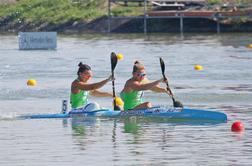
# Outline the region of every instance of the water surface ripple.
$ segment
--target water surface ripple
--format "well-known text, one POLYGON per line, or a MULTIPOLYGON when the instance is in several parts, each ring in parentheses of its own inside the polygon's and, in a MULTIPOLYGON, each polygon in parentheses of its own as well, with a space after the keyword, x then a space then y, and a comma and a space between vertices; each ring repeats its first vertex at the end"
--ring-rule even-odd
MULTIPOLYGON (((17 37, 12 35, 0 35, 0 143, 1 147, 0 156, 0 165, 7 166, 35 165, 39 166, 98 165, 106 166, 174 165, 182 166, 193 165, 252 166, 251 158, 252 148, 252 112, 252 50, 247 47, 251 42, 251 34, 227 34, 218 35, 210 34, 197 35, 192 33, 184 36, 170 34, 159 34, 144 36, 140 34, 114 35, 103 36, 99 35, 58 36, 58 49, 53 51, 19 51, 17 37), (123 87, 124 82, 131 76, 132 65, 135 60, 140 60, 145 64, 149 80, 161 79, 161 72, 158 57, 163 57, 166 64, 166 73, 176 98, 188 107, 217 110, 228 114, 228 122, 220 124, 192 123, 184 123, 167 120, 157 120, 133 117, 128 119, 86 118, 62 119, 21 120, 14 117, 23 114, 56 113, 61 110, 61 100, 69 98, 70 82, 76 78, 77 64, 81 61, 91 65, 94 75, 93 81, 98 81, 110 75, 110 54, 113 51, 124 54, 124 61, 119 61, 115 71, 116 81, 116 89, 117 95, 123 87), (234 133, 230 131, 231 125, 235 120, 241 120, 247 129, 241 133, 234 133), (31 78, 38 80, 36 87, 26 87, 26 81, 31 78), (199 71, 194 70, 194 64, 201 64, 205 70, 199 71)), ((146 101, 150 101, 154 104, 171 105, 171 100, 167 95, 152 93, 147 91, 144 96, 146 101)), ((98 98, 90 97, 90 101, 95 101, 106 107, 111 107, 113 101, 109 98, 98 98)), ((110 83, 101 89, 105 91, 112 91, 110 83)))

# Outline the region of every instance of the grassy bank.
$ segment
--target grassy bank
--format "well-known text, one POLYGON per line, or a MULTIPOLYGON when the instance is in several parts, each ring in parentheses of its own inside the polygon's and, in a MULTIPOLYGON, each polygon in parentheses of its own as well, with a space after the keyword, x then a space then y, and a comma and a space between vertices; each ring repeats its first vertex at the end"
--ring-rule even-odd
MULTIPOLYGON (((0 31, 2 32, 35 31, 41 31, 48 30, 64 32, 69 31, 75 32, 90 31, 100 32, 107 31, 107 22, 106 18, 108 13, 108 0, 5 0, 0 2, 0 31)), ((136 16, 143 15, 144 6, 142 2, 142 6, 139 6, 138 3, 129 3, 126 8, 123 1, 120 2, 116 1, 115 3, 111 3, 111 16, 136 16)), ((114 21, 112 26, 116 28, 121 29, 125 28, 126 33, 131 30, 136 31, 143 24, 135 24, 128 22, 127 24, 126 20, 114 21), (122 25, 126 25, 126 27, 120 26, 122 25)), ((231 4, 246 4, 249 0, 233 0, 231 4)), ((211 4, 223 4, 225 1, 217 0, 209 0, 208 3, 211 4)), ((150 3, 149 4, 148 9, 152 7, 150 3)), ((243 20, 247 21, 247 18, 243 19, 243 20)), ((152 26, 156 26, 156 24, 152 26)))
MULTIPOLYGON (((46 22, 55 24, 62 23, 72 20, 78 21, 81 20, 89 21, 107 15, 108 4, 107 0, 22 0, 15 3, 8 4, 10 3, 4 3, 0 5, 0 17, 11 17, 13 22, 19 22, 23 21, 36 23, 37 22, 46 22)), ((114 16, 121 15, 119 16, 128 15, 135 15, 140 14, 138 7, 130 7, 124 8, 119 5, 112 5, 113 9, 112 11, 114 16)))
POLYGON ((69 20, 79 20, 86 19, 88 20, 103 16, 106 12, 106 8, 104 5, 105 0, 96 0, 90 1, 92 0, 82 1, 81 3, 73 2, 69 0, 23 0, 13 4, 0 5, 0 17, 11 17, 13 21, 17 21, 34 22, 34 23, 39 22, 57 23, 61 23, 65 22, 69 20))

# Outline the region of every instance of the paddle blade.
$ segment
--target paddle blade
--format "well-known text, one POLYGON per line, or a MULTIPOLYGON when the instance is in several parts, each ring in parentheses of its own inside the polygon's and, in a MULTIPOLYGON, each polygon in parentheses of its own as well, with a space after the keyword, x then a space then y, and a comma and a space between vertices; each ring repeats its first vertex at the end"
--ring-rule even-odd
POLYGON ((117 62, 118 60, 116 55, 113 51, 111 54, 111 71, 113 72, 117 64, 117 62))
POLYGON ((183 105, 180 101, 176 100, 172 97, 173 101, 173 105, 174 107, 178 107, 183 108, 183 105))
POLYGON ((114 74, 114 70, 117 64, 117 62, 118 60, 116 55, 113 51, 111 54, 111 66, 112 80, 112 86, 113 96, 114 110, 121 110, 119 109, 121 108, 116 105, 115 94, 115 89, 114 74))
POLYGON ((163 76, 165 72, 165 65, 163 59, 161 57, 159 58, 160 62, 161 69, 163 76))

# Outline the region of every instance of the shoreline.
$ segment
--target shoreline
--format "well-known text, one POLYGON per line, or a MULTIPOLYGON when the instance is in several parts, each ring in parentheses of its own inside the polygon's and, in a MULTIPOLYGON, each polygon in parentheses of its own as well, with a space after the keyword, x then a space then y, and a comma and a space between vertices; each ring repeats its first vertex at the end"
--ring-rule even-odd
POLYGON ((65 0, 60 3, 56 1, 45 2, 40 0, 33 3, 27 1, 5 0, 5 3, 9 2, 9 5, 6 4, 1 6, 2 11, 0 19, 0 33, 10 33, 38 31, 54 31, 65 34, 98 33, 182 33, 193 33, 216 32, 220 33, 225 32, 252 32, 252 6, 250 5, 221 4, 216 5, 198 4, 188 4, 182 9, 172 9, 162 6, 149 5, 149 9, 145 11, 141 11, 141 6, 136 7, 136 4, 131 3, 126 6, 122 4, 114 2, 107 8, 107 0, 97 0, 91 3, 81 3, 75 4, 65 0), (60 10, 54 11, 55 7, 60 10))
MULTIPOLYGON (((23 32, 38 31, 57 31, 58 33, 69 34, 92 33, 108 33, 108 21, 107 17, 103 17, 89 22, 81 21, 70 21, 60 24, 52 24, 44 22, 40 23, 27 23, 23 22, 19 23, 14 23, 5 19, 0 19, 0 33, 17 33, 21 31, 23 32)), ((180 33, 180 19, 176 18, 148 18, 147 21, 147 33, 180 33)), ((144 20, 137 18, 117 18, 110 20, 111 33, 144 33, 144 20)), ((204 33, 207 32, 216 32, 217 22, 211 19, 203 18, 183 18, 183 32, 187 33, 194 32, 204 33)), ((226 23, 220 22, 219 27, 220 32, 252 32, 252 21, 248 21, 243 23, 226 23)))

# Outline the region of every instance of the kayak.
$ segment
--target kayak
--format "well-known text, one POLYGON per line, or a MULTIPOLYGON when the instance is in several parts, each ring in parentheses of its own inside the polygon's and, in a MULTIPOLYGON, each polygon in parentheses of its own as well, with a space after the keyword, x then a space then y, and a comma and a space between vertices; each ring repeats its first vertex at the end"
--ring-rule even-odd
POLYGON ((91 117, 99 117, 120 118, 134 116, 138 116, 156 118, 178 119, 185 120, 197 120, 210 121, 227 122, 227 115, 221 112, 206 110, 187 108, 177 108, 158 106, 159 107, 154 107, 147 109, 132 110, 126 111, 116 111, 109 109, 103 109, 91 111, 84 111, 81 109, 74 110, 67 113, 49 114, 26 115, 20 116, 20 118, 32 119, 53 118, 70 118, 78 116, 91 117))

